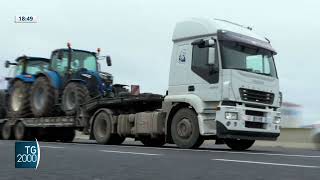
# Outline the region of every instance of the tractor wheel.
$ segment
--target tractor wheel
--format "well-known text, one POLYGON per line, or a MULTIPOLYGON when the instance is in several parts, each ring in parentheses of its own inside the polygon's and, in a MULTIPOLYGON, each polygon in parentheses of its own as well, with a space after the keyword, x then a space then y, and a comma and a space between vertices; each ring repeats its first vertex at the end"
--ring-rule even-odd
POLYGON ((66 115, 75 115, 76 113, 79 109, 80 105, 89 100, 90 99, 90 95, 88 89, 83 84, 74 82, 70 82, 65 88, 63 92, 62 99, 62 108, 66 115))
POLYGON ((12 88, 10 92, 9 103, 9 111, 10 116, 15 117, 28 117, 31 115, 30 100, 30 84, 25 83, 21 81, 16 81, 12 86, 12 88))
POLYGON ((40 77, 38 78, 37 78, 33 85, 31 89, 31 96, 30 100, 31 104, 31 109, 34 116, 38 117, 47 116, 51 116, 54 114, 55 110, 54 105, 55 107, 55 94, 54 89, 51 85, 49 81, 46 77, 40 77))

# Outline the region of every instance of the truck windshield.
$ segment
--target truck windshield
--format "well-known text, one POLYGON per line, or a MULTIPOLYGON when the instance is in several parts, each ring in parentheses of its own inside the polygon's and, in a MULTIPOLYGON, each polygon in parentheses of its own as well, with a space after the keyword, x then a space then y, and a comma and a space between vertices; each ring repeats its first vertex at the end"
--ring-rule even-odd
MULTIPOLYGON (((93 71, 97 71, 97 59, 95 55, 89 52, 81 51, 77 50, 73 50, 72 53, 71 67, 70 67, 72 71, 77 71, 81 69, 85 69, 93 71)), ((59 52, 58 51, 53 54, 52 59, 52 68, 60 74, 65 74, 68 68, 68 52, 67 50, 63 50, 62 55, 61 57, 57 57, 59 56, 59 52)))
POLYGON ((271 51, 256 47, 243 44, 237 42, 227 41, 220 41, 221 47, 221 51, 222 63, 223 69, 235 69, 254 73, 273 77, 277 77, 277 75, 273 57, 273 53, 271 51))

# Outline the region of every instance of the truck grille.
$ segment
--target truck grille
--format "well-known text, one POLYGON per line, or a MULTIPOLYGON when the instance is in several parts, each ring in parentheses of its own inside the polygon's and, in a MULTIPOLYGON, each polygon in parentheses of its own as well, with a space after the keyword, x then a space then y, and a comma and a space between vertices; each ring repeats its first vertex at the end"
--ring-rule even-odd
POLYGON ((272 104, 274 100, 274 94, 272 93, 265 92, 261 91, 253 90, 248 89, 240 88, 240 94, 241 98, 243 101, 247 101, 261 103, 268 104, 272 104))

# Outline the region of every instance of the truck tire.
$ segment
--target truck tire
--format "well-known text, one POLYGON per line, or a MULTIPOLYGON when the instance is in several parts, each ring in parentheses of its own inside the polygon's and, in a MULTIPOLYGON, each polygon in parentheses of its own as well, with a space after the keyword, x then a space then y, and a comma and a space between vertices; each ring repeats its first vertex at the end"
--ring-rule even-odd
POLYGON ((200 135, 198 121, 197 115, 192 109, 188 108, 183 108, 179 110, 178 110, 174 116, 172 120, 171 127, 171 135, 174 143, 180 148, 197 148, 201 146, 204 141, 204 138, 200 135))
POLYGON ((55 107, 55 94, 54 89, 51 85, 49 80, 45 77, 41 76, 36 79, 31 89, 31 96, 30 100, 31 104, 31 109, 34 116, 37 117, 50 116, 54 115, 55 110, 54 105, 55 107))
POLYGON ((104 111, 101 111, 101 112, 97 114, 94 120, 93 129, 93 133, 96 140, 98 144, 108 144, 110 143, 112 127, 112 119, 111 121, 112 116, 104 111))
POLYGON ((2 129, 1 133, 2 139, 7 140, 13 139, 12 128, 9 124, 9 122, 7 121, 2 125, 2 129))
POLYGON ((81 104, 82 104, 90 99, 90 94, 87 88, 87 87, 80 83, 72 82, 65 87, 65 88, 63 92, 62 99, 62 108, 66 115, 75 115, 79 108, 81 104))
POLYGON ((76 135, 76 133, 74 129, 70 128, 63 128, 65 129, 61 129, 60 136, 60 138, 59 138, 61 142, 72 142, 74 139, 76 135))
POLYGON ((164 145, 165 143, 165 137, 160 137, 152 138, 148 136, 146 137, 141 137, 140 140, 145 146, 156 147, 160 147, 164 145))
POLYGON ((224 140, 227 146, 233 150, 239 151, 243 151, 248 149, 254 144, 255 140, 251 140, 237 139, 226 139, 224 140))
POLYGON ((28 140, 32 137, 31 136, 27 128, 26 126, 25 128, 25 126, 21 121, 17 123, 14 127, 14 136, 16 140, 28 140))
POLYGON ((13 83, 11 91, 9 96, 9 100, 8 107, 10 116, 15 117, 30 117, 31 113, 30 102, 30 84, 25 83, 19 80, 13 83))

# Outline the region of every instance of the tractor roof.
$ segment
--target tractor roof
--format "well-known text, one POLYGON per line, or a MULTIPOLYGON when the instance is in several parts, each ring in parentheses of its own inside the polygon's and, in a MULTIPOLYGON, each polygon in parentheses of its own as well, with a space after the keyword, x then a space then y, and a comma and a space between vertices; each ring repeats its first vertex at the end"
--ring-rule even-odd
MULTIPOLYGON (((71 49, 74 51, 78 51, 87 53, 96 54, 96 52, 93 52, 84 50, 76 49, 71 49)), ((58 50, 66 51, 70 49, 66 48, 60 48, 62 49, 57 49, 52 52, 60 51, 58 50)))
POLYGON ((25 56, 21 56, 17 58, 16 61, 17 62, 21 61, 21 60, 25 59, 29 61, 39 61, 48 62, 49 64, 50 60, 50 59, 39 57, 35 57, 25 56))

